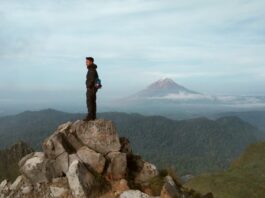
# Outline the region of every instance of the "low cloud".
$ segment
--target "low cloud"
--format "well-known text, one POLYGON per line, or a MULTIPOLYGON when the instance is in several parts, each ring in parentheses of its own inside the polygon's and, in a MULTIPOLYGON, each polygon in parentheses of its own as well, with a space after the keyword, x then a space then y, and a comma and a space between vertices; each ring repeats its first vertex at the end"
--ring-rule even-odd
POLYGON ((149 97, 146 99, 161 99, 178 100, 211 100, 215 99, 211 96, 200 94, 192 94, 181 92, 177 94, 174 94, 174 93, 159 97, 149 97))
POLYGON ((152 99, 161 100, 165 100, 180 101, 192 101, 197 102, 201 101, 206 102, 214 102, 217 104, 227 105, 242 106, 248 107, 249 106, 265 106, 265 97, 245 96, 232 96, 226 95, 222 96, 218 96, 203 94, 193 94, 181 92, 177 94, 171 93, 173 94, 168 94, 164 96, 154 97, 148 97, 145 99, 154 100, 152 99))

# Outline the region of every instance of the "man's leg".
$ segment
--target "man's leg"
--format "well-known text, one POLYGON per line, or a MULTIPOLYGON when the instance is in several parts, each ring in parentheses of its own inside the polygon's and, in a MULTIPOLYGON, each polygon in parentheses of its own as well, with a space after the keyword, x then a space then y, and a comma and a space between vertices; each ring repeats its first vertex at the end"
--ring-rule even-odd
POLYGON ((88 112, 86 118, 85 117, 84 121, 92 120, 96 119, 96 94, 97 90, 93 89, 87 89, 86 93, 86 97, 87 111, 88 112))
POLYGON ((90 106, 89 108, 90 103, 89 105, 90 101, 90 98, 89 100, 90 95, 89 92, 90 92, 88 88, 86 91, 86 100, 87 110, 87 114, 86 119, 89 118, 90 106))
POLYGON ((91 89, 93 90, 89 90, 89 95, 88 93, 89 97, 89 113, 88 115, 90 119, 96 119, 96 93, 95 89, 91 89))

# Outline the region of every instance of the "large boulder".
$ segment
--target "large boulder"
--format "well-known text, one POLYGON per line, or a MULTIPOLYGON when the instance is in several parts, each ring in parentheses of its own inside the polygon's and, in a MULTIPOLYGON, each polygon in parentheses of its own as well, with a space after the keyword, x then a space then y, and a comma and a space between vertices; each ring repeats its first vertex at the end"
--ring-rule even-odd
POLYGON ((111 152, 106 156, 109 161, 109 164, 107 172, 109 178, 113 180, 118 180, 124 178, 125 178, 127 170, 127 157, 125 153, 117 152, 111 152))
POLYGON ((74 123, 72 127, 72 131, 75 132, 78 138, 83 144, 96 151, 105 155, 106 154, 112 151, 119 151, 121 147, 116 129, 112 121, 106 121, 102 119, 100 119, 90 122, 78 121, 74 123))
POLYGON ((71 164, 68 171, 66 175, 68 180, 69 186, 75 198, 84 198, 88 197, 95 198, 100 196, 100 194, 104 192, 105 188, 109 187, 106 183, 103 187, 103 183, 101 183, 101 179, 98 174, 98 176, 93 175, 87 168, 84 164, 77 160, 74 160, 71 164))
POLYGON ((73 195, 77 198, 84 198, 88 196, 90 191, 92 190, 92 185, 94 181, 94 177, 91 173, 87 171, 84 165, 77 160, 74 160, 71 164, 69 168, 69 170, 66 175, 69 183, 69 186, 72 191, 73 195))
POLYGON ((49 182, 51 179, 60 175, 60 172, 56 169, 55 164, 55 162, 46 158, 43 152, 35 152, 25 156, 25 157, 20 160, 19 164, 20 168, 20 172, 28 179, 34 184, 44 182, 49 182))
POLYGON ((98 173, 102 173, 105 167, 105 160, 104 155, 110 152, 119 151, 121 147, 118 135, 114 125, 111 121, 108 121, 101 119, 93 121, 86 122, 79 120, 73 123, 72 122, 68 122, 60 125, 52 135, 45 139, 42 145, 45 155, 48 159, 52 159, 56 161, 56 168, 60 168, 58 169, 65 174, 68 170, 70 165, 70 156, 76 155, 80 160, 95 169, 98 173))
POLYGON ((78 157, 85 163, 90 166, 96 171, 99 173, 102 173, 104 169, 106 160, 102 154, 98 153, 95 151, 85 146, 82 146, 77 152, 78 157))
POLYGON ((58 156, 64 153, 69 153, 67 154, 75 153, 76 151, 74 147, 73 147, 71 143, 63 132, 56 132, 53 134, 43 142, 42 146, 45 154, 48 158, 56 159, 58 156))

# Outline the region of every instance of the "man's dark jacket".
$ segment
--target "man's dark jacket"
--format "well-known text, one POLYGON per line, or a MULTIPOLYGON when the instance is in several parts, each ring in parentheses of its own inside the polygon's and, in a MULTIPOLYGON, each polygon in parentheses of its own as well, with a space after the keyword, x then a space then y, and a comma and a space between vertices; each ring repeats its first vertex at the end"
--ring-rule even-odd
POLYGON ((86 85, 87 89, 90 89, 95 88, 95 82, 98 77, 98 74, 96 69, 97 67, 97 65, 93 63, 94 64, 89 65, 88 67, 88 71, 86 77, 86 85))

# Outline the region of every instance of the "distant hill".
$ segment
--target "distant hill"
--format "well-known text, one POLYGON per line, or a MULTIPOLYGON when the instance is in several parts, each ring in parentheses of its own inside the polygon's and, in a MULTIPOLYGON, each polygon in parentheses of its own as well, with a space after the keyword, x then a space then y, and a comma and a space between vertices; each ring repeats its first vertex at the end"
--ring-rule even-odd
POLYGON ((132 142, 133 148, 137 149, 138 152, 143 153, 148 159, 152 160, 163 167, 171 165, 175 165, 179 173, 190 173, 195 174, 207 170, 215 170, 221 168, 226 168, 231 161, 232 160, 241 153, 241 152, 249 143, 254 142, 263 137, 263 133, 262 133, 254 127, 235 117, 229 117, 221 118, 215 121, 209 120, 205 118, 201 118, 181 121, 174 121, 158 116, 154 116, 146 117, 135 114, 128 117, 124 115, 115 121, 118 123, 120 133, 125 136, 129 137, 132 142))
POLYGON ((45 109, 47 110, 35 111, 26 111, 22 113, 15 115, 10 116, 0 117, 0 148, 4 148, 16 143, 17 139, 22 139, 36 149, 41 147, 40 142, 58 126, 58 123, 66 122, 68 120, 75 120, 78 116, 80 119, 83 115, 76 114, 72 114, 59 111, 51 109, 45 109))
POLYGON ((21 141, 18 141, 17 143, 13 145, 8 148, 1 150, 0 151, 0 181, 2 181, 4 179, 14 180, 19 174, 18 165, 19 160, 24 156, 29 153, 33 152, 33 150, 30 146, 25 143, 21 141))
POLYGON ((214 116, 215 118, 227 116, 236 116, 247 122, 248 122, 253 125, 264 131, 265 131, 265 111, 246 111, 244 112, 227 112, 218 114, 214 116))
POLYGON ((210 174, 205 174, 194 178, 189 181, 186 185, 187 187, 191 187, 201 192, 206 192, 210 191, 213 192, 215 198, 261 198, 265 197, 265 142, 260 142, 255 144, 250 145, 240 157, 236 160, 235 160, 227 171, 210 174))
MULTIPOLYGON (((209 170, 216 170, 222 168, 226 168, 233 159, 239 155, 242 150, 248 145, 255 142, 264 137, 263 133, 256 128, 236 117, 226 117, 218 119, 215 121, 203 118, 179 121, 171 120, 161 116, 145 116, 138 114, 132 114, 112 112, 106 113, 99 113, 97 117, 113 120, 117 127, 120 136, 125 136, 129 138, 135 152, 141 154, 147 159, 162 167, 170 166, 174 165, 177 169, 178 173, 183 174, 191 173, 194 174, 209 170)), ((0 143, 1 147, 5 147, 14 143, 20 138, 30 144, 35 149, 40 149, 40 144, 43 139, 52 133, 59 124, 71 120, 81 119, 85 115, 79 114, 70 114, 50 109, 46 110, 33 112, 28 111, 17 115, 0 118, 0 143)))

